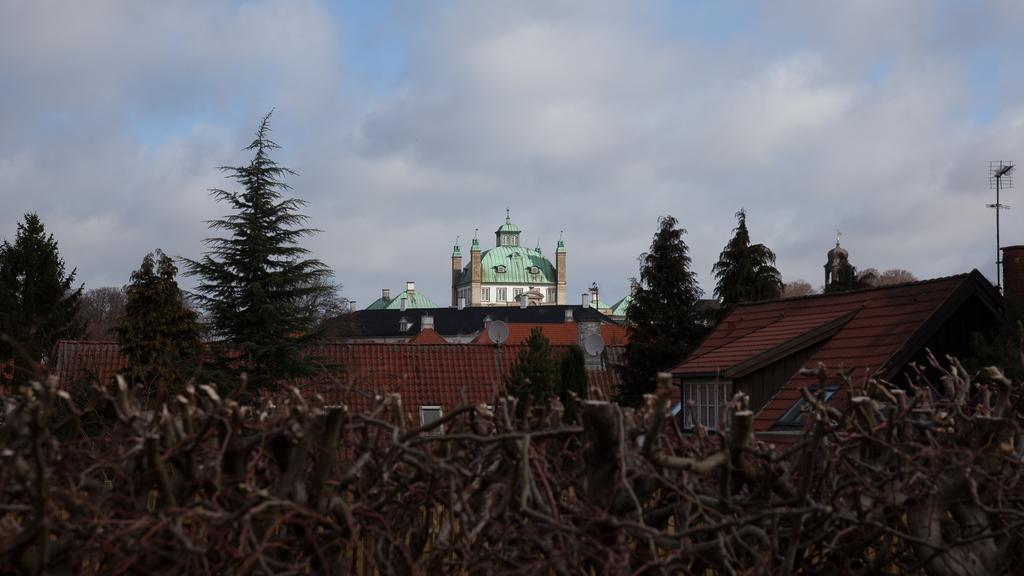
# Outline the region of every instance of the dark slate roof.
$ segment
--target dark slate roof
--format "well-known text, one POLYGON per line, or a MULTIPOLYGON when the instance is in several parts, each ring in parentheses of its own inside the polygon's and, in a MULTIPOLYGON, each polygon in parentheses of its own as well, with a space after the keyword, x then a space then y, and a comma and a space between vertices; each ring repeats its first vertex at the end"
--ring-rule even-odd
MULTIPOLYGON (((975 270, 968 274, 834 294, 816 295, 737 305, 687 359, 672 370, 681 379, 701 375, 720 374, 726 377, 738 377, 778 360, 796 351, 826 341, 803 365, 811 369, 821 363, 830 368, 841 366, 853 370, 851 375, 856 382, 871 376, 890 378, 920 349, 946 318, 972 294, 978 294, 997 307, 1001 299, 998 293, 979 271, 975 270)), ((769 430, 800 397, 799 389, 815 383, 813 378, 794 374, 775 394, 755 418, 755 430, 769 430)))
POLYGON ((475 334, 483 330, 485 319, 500 320, 510 324, 552 324, 565 322, 565 310, 572 309, 574 321, 587 321, 618 325, 616 321, 592 308, 585 308, 579 305, 551 305, 547 306, 533 306, 523 309, 517 306, 499 307, 467 307, 462 310, 450 307, 442 308, 395 310, 362 310, 352 314, 357 337, 374 338, 412 336, 420 332, 420 320, 423 315, 428 314, 434 317, 434 328, 437 333, 446 336, 475 334), (399 330, 399 323, 404 316, 412 324, 406 333, 399 330))

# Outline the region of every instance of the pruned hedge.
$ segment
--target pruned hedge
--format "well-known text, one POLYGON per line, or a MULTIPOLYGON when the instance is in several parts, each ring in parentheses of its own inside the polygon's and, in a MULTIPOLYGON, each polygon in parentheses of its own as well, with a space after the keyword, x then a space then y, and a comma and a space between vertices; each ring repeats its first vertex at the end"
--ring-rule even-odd
POLYGON ((497 399, 493 407, 465 405, 424 428, 406 420, 399 396, 380 397, 367 413, 351 413, 343 406, 328 407, 294 389, 251 407, 221 397, 209 386, 192 387, 169 403, 147 412, 124 385, 110 393, 97 389, 116 414, 115 423, 101 435, 88 435, 80 423, 86 418, 55 381, 35 383, 7 399, 0 435, 0 572, 31 574, 439 574, 635 574, 639 573, 840 574, 913 573, 941 575, 1000 574, 1021 565, 1024 506, 1020 385, 993 369, 972 377, 953 361, 941 381, 900 388, 875 380, 859 384, 819 368, 820 379, 842 379, 844 403, 827 405, 805 389, 805 428, 789 443, 768 444, 752 432, 753 415, 741 394, 730 404, 728 430, 683 433, 669 411, 667 381, 638 411, 595 400, 578 403, 578 424, 563 424, 559 403, 518 420, 512 399, 497 399))

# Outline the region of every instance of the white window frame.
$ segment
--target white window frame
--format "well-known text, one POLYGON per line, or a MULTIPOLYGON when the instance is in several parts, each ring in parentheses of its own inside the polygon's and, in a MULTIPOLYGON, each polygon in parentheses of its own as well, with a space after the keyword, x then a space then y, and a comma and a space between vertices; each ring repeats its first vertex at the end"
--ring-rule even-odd
POLYGON ((546 302, 555 302, 557 296, 555 288, 546 288, 546 302))
POLYGON ((507 287, 498 287, 496 289, 495 302, 507 302, 507 287))
POLYGON ((728 422, 721 422, 723 418, 728 419, 728 411, 724 409, 732 398, 732 384, 730 380, 715 379, 701 380, 697 379, 683 382, 683 396, 682 401, 684 429, 693 429, 695 420, 711 431, 718 429, 728 422), (691 402, 695 403, 693 407, 689 406, 691 402))
POLYGON ((490 287, 481 287, 481 302, 490 302, 490 287))
MULTIPOLYGON (((430 423, 440 419, 444 416, 443 408, 439 405, 421 405, 419 409, 420 419, 420 427, 425 426, 430 423), (429 411, 437 411, 437 417, 428 421, 425 414, 429 411)), ((442 434, 444 426, 442 425, 430 431, 429 434, 442 434)))
POLYGON ((523 288, 515 287, 517 288, 513 288, 513 300, 515 300, 519 297, 524 293, 524 289, 523 288))

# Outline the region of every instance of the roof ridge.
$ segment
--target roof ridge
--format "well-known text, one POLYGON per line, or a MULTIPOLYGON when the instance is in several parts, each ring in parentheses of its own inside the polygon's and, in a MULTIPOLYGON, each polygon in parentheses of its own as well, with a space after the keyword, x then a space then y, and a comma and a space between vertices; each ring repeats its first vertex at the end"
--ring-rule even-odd
POLYGON ((866 293, 874 291, 887 290, 911 286, 942 282, 960 278, 965 278, 970 276, 977 270, 972 268, 972 271, 963 273, 940 277, 901 283, 880 286, 860 288, 841 292, 810 294, 799 296, 783 297, 776 299, 743 302, 734 304, 737 308, 768 304, 785 301, 789 302, 826 297, 842 296, 852 294, 866 293))

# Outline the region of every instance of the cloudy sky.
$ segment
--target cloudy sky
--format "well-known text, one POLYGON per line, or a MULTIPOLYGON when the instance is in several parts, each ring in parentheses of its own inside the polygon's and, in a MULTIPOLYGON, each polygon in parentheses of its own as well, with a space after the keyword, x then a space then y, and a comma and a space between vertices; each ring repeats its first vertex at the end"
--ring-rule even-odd
MULTIPOLYGON (((321 232, 306 245, 334 269, 345 296, 365 306, 385 287, 399 289, 409 279, 440 304, 448 304, 450 249, 458 235, 465 251, 476 227, 486 248, 509 207, 528 244, 539 242, 548 254, 564 229, 573 299, 595 280, 607 301, 623 296, 662 214, 672 214, 685 226, 695 269, 706 292, 713 290, 710 268, 735 225, 734 212, 746 207, 752 237, 775 250, 784 279, 822 284, 824 257, 838 229, 856 267, 907 268, 923 279, 978 269, 995 276, 993 195, 986 180, 989 159, 1024 160, 1024 4, 1018 1, 888 0, 742 2, 462 1, 269 1, 0 0, 0 237, 12 239, 21 214, 35 210, 58 239, 63 256, 89 288, 124 284, 145 253, 157 247, 172 255, 198 257, 208 232, 203 221, 224 214, 206 190, 230 185, 215 167, 240 163, 260 117, 271 108, 279 161, 300 173, 289 181, 321 232)), ((1024 243, 1023 204, 1003 216, 1003 244, 1024 243)), ((1024 190, 1011 190, 1004 198, 1011 206, 1024 190)))

